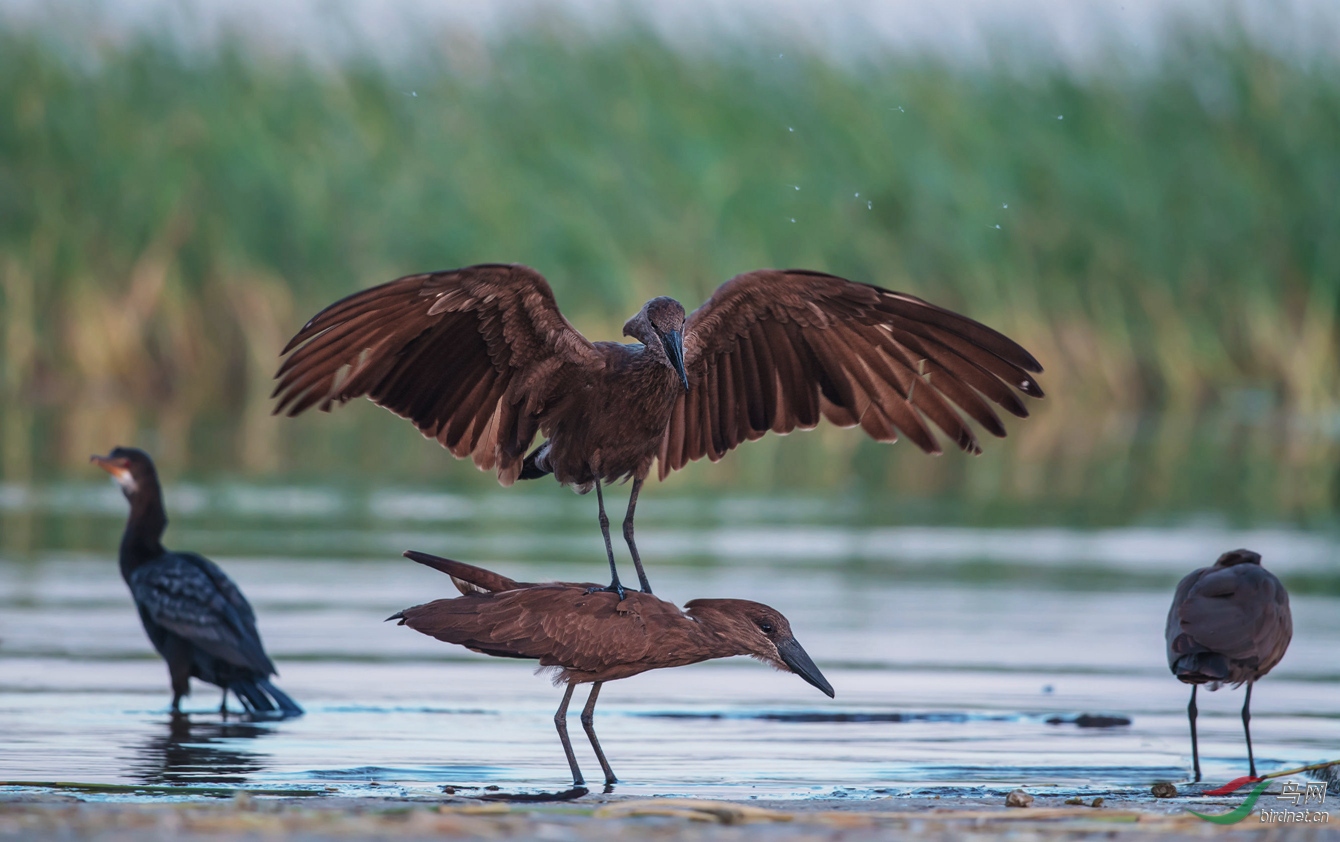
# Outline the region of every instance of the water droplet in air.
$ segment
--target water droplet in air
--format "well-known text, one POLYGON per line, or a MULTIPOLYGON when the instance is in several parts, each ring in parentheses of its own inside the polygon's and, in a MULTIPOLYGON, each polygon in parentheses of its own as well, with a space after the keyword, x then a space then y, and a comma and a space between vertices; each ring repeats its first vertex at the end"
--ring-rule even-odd
POLYGON ((1008 203, 1003 203, 1002 206, 1003 209, 1008 209, 1009 206, 1008 203))
POLYGON ((868 210, 872 210, 873 208, 872 209, 873 204, 872 201, 867 201, 867 206, 868 210))
POLYGON ((793 223, 797 222, 796 221, 796 219, 794 218, 790 218, 790 222, 793 223))
POLYGON ((794 132, 794 128, 792 127, 788 127, 788 131, 790 132, 794 132))
POLYGON ((855 192, 854 195, 854 197, 859 198, 859 192, 855 192))
POLYGON ((1062 120, 1064 119, 1063 115, 1058 115, 1057 118, 1058 120, 1062 120))
POLYGON ((998 230, 1002 228, 1001 227, 999 224, 997 224, 993 227, 998 230))

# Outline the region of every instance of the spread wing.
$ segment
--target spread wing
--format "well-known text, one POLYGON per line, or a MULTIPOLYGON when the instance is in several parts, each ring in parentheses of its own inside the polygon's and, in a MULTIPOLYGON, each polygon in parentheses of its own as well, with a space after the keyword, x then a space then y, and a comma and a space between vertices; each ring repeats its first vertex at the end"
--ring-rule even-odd
MULTIPOLYGON (((537 659, 544 666, 559 666, 578 672, 595 672, 645 660, 651 649, 652 639, 638 613, 644 595, 629 593, 627 601, 632 605, 622 605, 615 594, 604 592, 588 593, 585 586, 557 583, 492 594, 472 594, 408 608, 393 617, 417 631, 492 656, 537 659)), ((645 600, 660 603, 653 596, 645 600)))
POLYGON ((1287 593, 1274 575, 1255 564, 1239 564, 1224 568, 1205 568, 1188 575, 1179 585, 1167 629, 1170 663, 1182 654, 1197 651, 1218 653, 1263 675, 1281 659, 1291 639, 1292 625, 1287 593))
POLYGON ((684 332, 685 363, 692 388, 677 400, 660 450, 660 477, 704 456, 714 461, 744 441, 757 439, 770 430, 779 433, 815 427, 822 416, 838 426, 859 426, 878 441, 894 441, 902 433, 928 453, 942 450, 926 420, 943 430, 965 452, 981 452, 975 433, 959 414, 959 409, 999 438, 1007 433, 991 402, 1020 418, 1029 414, 1014 389, 1038 399, 1044 395, 1034 376, 1043 367, 1019 344, 984 325, 913 296, 820 273, 797 270, 761 270, 734 277, 688 317, 684 332))
POLYGON ((201 556, 191 553, 169 553, 161 559, 136 570, 130 577, 130 589, 138 607, 144 616, 216 657, 233 664, 249 668, 267 676, 275 673, 274 666, 264 651, 255 623, 253 611, 239 589, 217 565, 201 556))
POLYGON ((323 411, 362 395, 412 422, 427 437, 436 439, 456 457, 470 457, 481 470, 497 469, 502 484, 510 484, 521 470, 521 461, 558 389, 572 386, 571 378, 603 364, 595 348, 560 314, 549 285, 540 274, 524 266, 487 264, 443 272, 408 276, 352 295, 320 311, 289 343, 282 353, 288 356, 277 372, 275 412, 294 416, 315 405, 323 411))

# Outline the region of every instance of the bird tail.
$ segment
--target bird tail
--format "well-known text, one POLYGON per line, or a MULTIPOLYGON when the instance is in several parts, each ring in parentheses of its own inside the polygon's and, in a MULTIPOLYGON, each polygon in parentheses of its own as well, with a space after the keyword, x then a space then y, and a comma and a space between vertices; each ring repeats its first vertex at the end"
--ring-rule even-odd
MULTIPOLYGON (((474 593, 491 593, 517 589, 526 586, 502 575, 468 564, 417 551, 410 550, 403 553, 405 557, 449 575, 462 594, 467 595, 474 593)), ((400 619, 399 614, 387 619, 400 619)))
POLYGON ((538 479, 553 473, 553 469, 549 461, 550 444, 546 441, 530 453, 525 459, 518 478, 522 480, 538 479))
POLYGON ((1231 668, 1226 655, 1207 651, 1200 651, 1184 654, 1173 663, 1172 670, 1178 679, 1186 683, 1197 684, 1212 684, 1214 689, 1230 677, 1231 668))
POLYGON ((286 717, 300 716, 304 714, 304 710, 290 697, 267 679, 263 679, 256 682, 257 686, 272 698, 282 714, 286 717))
POLYGON ((228 687, 242 703, 248 713, 266 715, 277 712, 284 717, 303 715, 304 711, 289 696, 278 689, 266 678, 233 681, 228 687))
POLYGON ((275 708, 269 698, 257 685, 255 681, 249 679, 234 681, 227 688, 234 693, 249 714, 263 714, 273 712, 275 708))

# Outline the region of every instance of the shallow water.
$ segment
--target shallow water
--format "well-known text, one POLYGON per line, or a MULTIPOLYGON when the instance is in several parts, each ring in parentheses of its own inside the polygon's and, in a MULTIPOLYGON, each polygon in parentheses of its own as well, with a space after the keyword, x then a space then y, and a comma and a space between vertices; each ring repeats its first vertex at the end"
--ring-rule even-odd
MULTIPOLYGON (((899 525, 825 496, 678 497, 660 490, 643 498, 639 536, 658 595, 679 602, 708 596, 751 598, 779 608, 838 693, 833 701, 797 678, 742 658, 653 673, 605 686, 596 725, 624 793, 757 798, 859 797, 924 790, 1055 785, 1058 791, 1104 791, 1190 777, 1186 690, 1166 670, 1161 631, 1172 587, 1181 575, 1233 546, 1252 546, 1294 590, 1295 639, 1287 657, 1254 691, 1252 728, 1259 768, 1267 771, 1340 756, 1340 615, 1333 535, 1280 525, 1232 527, 1202 520, 1158 527, 1083 529, 899 525), (1127 717, 1130 725, 1089 729, 1073 723, 1083 713, 1127 717)), ((601 580, 604 568, 592 500, 553 489, 447 493, 418 485, 345 490, 330 484, 262 485, 222 482, 169 487, 169 546, 202 550, 221 563, 250 597, 284 689, 308 709, 305 718, 281 722, 220 721, 216 688, 196 683, 188 722, 171 722, 166 671, 146 641, 113 558, 126 505, 105 482, 0 486, 0 513, 28 521, 29 549, 0 556, 0 780, 223 784, 387 794, 496 786, 508 791, 562 790, 569 777, 551 718, 562 694, 527 663, 480 657, 382 621, 395 610, 456 592, 443 575, 397 556, 410 547, 492 566, 519 579, 601 580)), ((1200 694, 1202 765, 1210 782, 1245 774, 1239 690, 1200 694)), ((599 769, 576 720, 586 691, 574 695, 571 731, 586 776, 599 780, 599 769)))

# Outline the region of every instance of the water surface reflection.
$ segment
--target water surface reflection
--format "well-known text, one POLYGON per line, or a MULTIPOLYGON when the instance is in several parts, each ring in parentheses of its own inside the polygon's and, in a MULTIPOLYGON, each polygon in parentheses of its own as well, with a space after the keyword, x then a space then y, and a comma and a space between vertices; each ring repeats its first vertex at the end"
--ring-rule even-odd
POLYGON ((129 776, 142 783, 155 784, 244 784, 265 768, 265 755, 246 749, 246 742, 271 735, 271 730, 264 725, 243 721, 193 721, 189 714, 171 715, 165 725, 165 732, 151 733, 139 744, 133 747, 127 762, 129 776))

